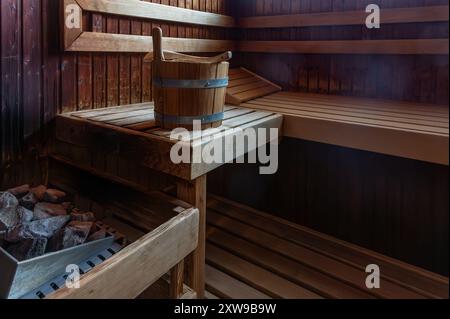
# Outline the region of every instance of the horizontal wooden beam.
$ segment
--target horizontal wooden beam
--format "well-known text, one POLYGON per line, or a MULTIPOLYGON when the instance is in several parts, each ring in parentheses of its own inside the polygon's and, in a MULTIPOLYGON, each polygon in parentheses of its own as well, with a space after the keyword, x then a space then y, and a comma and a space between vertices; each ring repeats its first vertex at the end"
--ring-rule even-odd
POLYGON ((109 14, 120 15, 130 17, 166 21, 174 23, 180 23, 218 27, 230 28, 235 27, 235 19, 232 17, 218 14, 187 9, 137 0, 76 0, 83 10, 109 14))
POLYGON ((423 54, 449 54, 449 43, 448 39, 414 39, 412 40, 354 40, 332 41, 241 41, 238 43, 237 50, 243 52, 283 53, 316 54, 423 54))
POLYGON ((169 221, 125 248, 110 259, 106 261, 82 277, 80 281, 80 289, 63 288, 50 295, 47 299, 132 299, 137 297, 161 277, 172 267, 194 250, 198 243, 198 235, 199 214, 198 209, 189 209, 169 221))
MULTIPOLYGON (((84 32, 66 49, 67 51, 86 52, 136 52, 147 53, 153 50, 153 42, 151 36, 145 36, 118 34, 101 33, 91 32, 84 32)), ((210 52, 235 51, 235 42, 226 40, 189 39, 186 38, 163 38, 163 46, 165 50, 180 52, 210 52)))
MULTIPOLYGON (((177 38, 164 38, 163 45, 165 50, 188 53, 193 52, 203 52, 208 53, 228 51, 275 53, 325 54, 445 54, 449 54, 449 44, 448 39, 424 39, 402 40, 355 40, 333 41, 242 41, 197 39, 177 38)), ((152 36, 145 36, 88 32, 84 32, 68 47, 66 51, 87 52, 139 52, 146 53, 153 50, 152 36)))
MULTIPOLYGON (((326 12, 318 13, 285 15, 249 17, 240 19, 238 25, 242 28, 252 28, 256 29, 263 28, 276 28, 299 27, 324 26, 353 25, 364 25, 368 14, 363 10, 357 11, 326 12)), ((381 9, 381 24, 407 23, 438 22, 449 20, 449 6, 430 6, 426 7, 397 8, 393 9, 381 9)))

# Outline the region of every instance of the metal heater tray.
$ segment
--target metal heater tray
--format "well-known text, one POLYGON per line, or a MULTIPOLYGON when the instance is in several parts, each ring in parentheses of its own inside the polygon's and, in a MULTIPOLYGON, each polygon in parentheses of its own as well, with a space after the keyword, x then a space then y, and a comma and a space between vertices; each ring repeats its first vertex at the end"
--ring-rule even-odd
POLYGON ((109 236, 107 238, 91 242, 78 246, 63 250, 20 262, 0 247, 0 298, 7 299, 16 299, 37 288, 59 275, 65 273, 67 266, 73 264, 77 265, 86 260, 90 257, 110 247, 114 242, 114 236, 109 236))
MULTIPOLYGON (((60 289, 65 287, 68 276, 67 274, 58 274, 60 275, 48 281, 44 284, 19 298, 20 299, 43 299, 60 289)), ((80 270, 80 274, 82 275, 87 273, 104 262, 112 257, 116 254, 123 249, 123 245, 116 242, 110 246, 106 249, 92 256, 78 265, 80 270)))

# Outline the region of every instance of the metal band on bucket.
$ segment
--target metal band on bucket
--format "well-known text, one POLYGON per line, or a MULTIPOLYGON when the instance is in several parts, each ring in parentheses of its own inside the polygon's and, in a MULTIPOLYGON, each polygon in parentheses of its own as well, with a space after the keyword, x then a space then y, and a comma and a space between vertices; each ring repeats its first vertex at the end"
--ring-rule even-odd
POLYGON ((200 121, 204 124, 208 124, 224 120, 224 112, 216 113, 211 115, 197 116, 180 116, 168 115, 162 114, 155 112, 155 119, 160 122, 175 124, 186 125, 193 125, 193 121, 200 121))
POLYGON ((225 78, 218 79, 198 80, 194 80, 172 79, 154 78, 153 81, 154 85, 163 88, 176 88, 201 89, 205 89, 220 88, 227 87, 229 82, 229 77, 225 78))

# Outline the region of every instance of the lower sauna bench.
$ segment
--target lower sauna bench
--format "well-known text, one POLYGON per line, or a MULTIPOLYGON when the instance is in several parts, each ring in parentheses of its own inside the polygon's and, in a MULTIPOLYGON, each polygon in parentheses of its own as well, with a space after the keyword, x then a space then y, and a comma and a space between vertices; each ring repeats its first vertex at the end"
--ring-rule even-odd
MULTIPOLYGON (((120 299, 143 298, 169 298, 168 274, 171 269, 182 261, 198 246, 199 214, 198 210, 183 202, 163 193, 155 192, 144 194, 102 179, 72 168, 66 168, 60 165, 57 172, 50 170, 49 185, 63 190, 70 194, 75 205, 84 211, 92 211, 100 221, 124 236, 131 243, 112 257, 85 274, 81 276, 80 289, 71 289, 63 288, 46 297, 50 299, 120 299)), ((189 287, 185 286, 180 299, 192 299, 197 296, 189 287)))
POLYGON ((368 299, 376 298, 403 299, 449 298, 449 279, 444 277, 306 228, 216 196, 209 196, 207 204, 206 287, 206 298, 234 298, 255 299, 278 298, 330 298, 347 299, 351 298, 368 299), (381 288, 370 290, 366 287, 366 265, 377 264, 381 271, 381 288))

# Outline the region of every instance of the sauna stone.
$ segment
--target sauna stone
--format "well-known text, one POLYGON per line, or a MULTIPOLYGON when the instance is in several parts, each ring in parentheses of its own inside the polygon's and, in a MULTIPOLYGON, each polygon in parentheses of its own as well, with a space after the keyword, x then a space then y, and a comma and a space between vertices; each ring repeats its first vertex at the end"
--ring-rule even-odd
POLYGON ((30 192, 30 188, 29 184, 24 184, 26 185, 19 186, 8 190, 9 193, 13 194, 17 198, 19 199, 24 196, 30 192))
POLYGON ((30 223, 18 225, 9 230, 5 237, 5 240, 11 243, 15 243, 19 242, 23 240, 32 239, 43 237, 48 238, 52 237, 54 234, 68 223, 70 219, 70 216, 60 216, 34 221, 30 223))
POLYGON ((60 216, 67 215, 67 212, 65 208, 61 204, 57 204, 41 202, 41 203, 36 204, 34 211, 36 215, 45 213, 51 216, 60 216))
POLYGON ((19 261, 27 260, 44 255, 46 250, 48 239, 43 237, 38 237, 36 238, 32 238, 24 240, 16 244, 10 245, 6 250, 19 261))
POLYGON ((47 189, 43 197, 43 201, 51 203, 63 203, 66 197, 66 193, 62 191, 55 189, 47 189))
POLYGON ((35 187, 31 189, 31 192, 35 195, 38 200, 38 201, 42 201, 44 197, 47 190, 47 187, 43 185, 42 185, 35 187))
POLYGON ((53 237, 50 241, 49 247, 49 251, 56 251, 65 249, 77 246, 85 243, 94 225, 92 222, 84 222, 72 221, 65 228, 58 231, 53 237))
POLYGON ((68 213, 72 212, 75 207, 72 202, 63 202, 61 205, 63 206, 67 213, 68 213))
POLYGON ((18 220, 18 224, 23 224, 31 222, 34 218, 34 214, 33 211, 27 209, 27 208, 20 206, 19 205, 16 212, 18 220))
POLYGON ((29 193, 20 199, 20 205, 30 210, 33 210, 35 206, 38 202, 38 199, 33 192, 29 192, 29 193))
POLYGON ((0 230, 5 230, 10 228, 17 224, 18 220, 16 210, 19 204, 17 198, 12 194, 8 192, 2 192, 0 195, 0 230))
POLYGON ((73 221, 88 222, 93 222, 96 220, 94 214, 91 212, 84 213, 80 213, 74 212, 76 213, 72 213, 71 216, 73 221))
POLYGON ((51 218, 52 216, 44 211, 40 209, 35 209, 33 213, 33 220, 39 220, 51 218))

